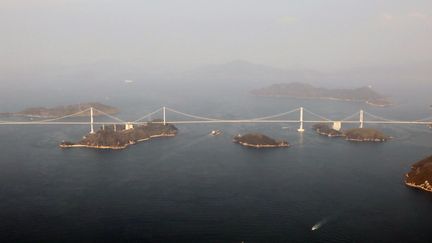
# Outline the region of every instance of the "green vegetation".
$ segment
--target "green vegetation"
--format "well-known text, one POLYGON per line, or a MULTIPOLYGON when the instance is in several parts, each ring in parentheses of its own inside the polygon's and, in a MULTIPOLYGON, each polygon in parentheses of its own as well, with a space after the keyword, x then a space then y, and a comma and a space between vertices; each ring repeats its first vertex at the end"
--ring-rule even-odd
POLYGON ((251 134, 239 135, 235 136, 233 142, 241 144, 245 146, 258 147, 288 147, 289 145, 287 141, 281 140, 276 140, 269 137, 263 134, 255 133, 249 133, 251 134))
POLYGON ((371 128, 353 128, 355 129, 350 129, 344 132, 345 135, 347 140, 354 141, 368 141, 381 142, 386 141, 390 138, 378 130, 371 128))

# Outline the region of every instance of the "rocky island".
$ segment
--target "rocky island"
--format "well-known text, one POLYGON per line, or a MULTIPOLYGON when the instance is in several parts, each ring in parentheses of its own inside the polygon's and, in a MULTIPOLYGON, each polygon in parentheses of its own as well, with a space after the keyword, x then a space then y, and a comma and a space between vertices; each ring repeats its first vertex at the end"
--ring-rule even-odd
POLYGON ((240 144, 244 146, 258 148, 266 148, 285 147, 289 147, 289 145, 287 141, 281 140, 276 140, 269 137, 263 134, 255 133, 249 133, 251 134, 240 135, 240 134, 236 136, 233 138, 233 142, 236 143, 240 144))
POLYGON ((391 105, 391 102, 387 100, 387 98, 373 90, 371 87, 363 87, 352 89, 333 89, 316 87, 309 84, 293 82, 294 83, 287 83, 275 84, 255 90, 251 91, 252 94, 259 96, 288 97, 300 98, 319 99, 328 99, 348 101, 357 101, 364 102, 370 105, 383 107, 386 106, 391 105))
POLYGON ((332 128, 327 124, 323 123, 318 123, 320 124, 316 124, 313 126, 313 130, 314 130, 319 134, 324 136, 333 137, 341 137, 345 135, 340 131, 336 130, 332 128))
MULTIPOLYGON (((22 116, 32 117, 49 118, 53 118, 65 116, 77 113, 85 110, 91 107, 95 108, 94 116, 98 116, 103 115, 99 111, 112 115, 117 113, 120 111, 116 108, 103 104, 94 102, 96 103, 85 103, 63 106, 59 106, 50 108, 42 107, 36 107, 28 108, 24 110, 18 112, 6 113, 2 113, 4 114, 22 116)), ((83 112, 77 116, 90 116, 90 111, 87 112, 83 112)))
POLYGON ((364 142, 384 142, 386 141, 390 138, 378 130, 371 128, 353 128, 355 129, 350 129, 344 132, 345 138, 345 139, 349 141, 364 142))
POLYGON ((424 190, 430 192, 432 192, 432 156, 430 156, 412 165, 411 170, 410 172, 405 175, 405 183, 407 186, 416 188, 424 190))
POLYGON ((130 145, 131 145, 157 137, 171 137, 177 135, 177 128, 171 124, 163 124, 158 120, 127 129, 123 126, 108 126, 103 127, 95 133, 86 135, 81 141, 75 143, 64 141, 60 144, 60 148, 80 148, 85 147, 85 148, 108 149, 123 149, 130 145))

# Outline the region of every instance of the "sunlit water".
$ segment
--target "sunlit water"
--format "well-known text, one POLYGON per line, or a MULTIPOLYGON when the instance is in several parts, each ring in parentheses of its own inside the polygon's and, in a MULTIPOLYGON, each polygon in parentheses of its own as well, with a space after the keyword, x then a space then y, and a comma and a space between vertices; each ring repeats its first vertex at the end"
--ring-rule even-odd
MULTIPOLYGON (((101 151, 86 149, 60 149, 57 144, 62 140, 77 140, 90 129, 84 126, 40 126, 24 127, 14 126, 0 127, 0 236, 5 241, 72 241, 137 241, 242 242, 426 242, 431 240, 432 194, 404 187, 403 178, 412 163, 432 153, 432 131, 422 126, 375 126, 395 138, 391 142, 379 144, 360 144, 318 136, 307 126, 303 135, 296 132, 297 124, 234 124, 228 125, 179 125, 178 137, 157 139, 130 147, 123 151, 101 151), (246 148, 232 143, 232 135, 254 131, 262 132, 274 137, 286 139, 293 145, 289 148, 259 150, 246 148), (218 137, 207 136, 212 129, 221 129, 224 133, 218 137), (315 224, 321 224, 317 230, 310 230, 315 224)), ((112 97, 109 102, 123 109, 122 117, 132 119, 165 105, 194 114, 232 119, 271 115, 302 106, 333 119, 345 117, 363 108, 372 113, 396 119, 415 119, 430 116, 429 104, 415 105, 404 104, 385 109, 367 107, 362 104, 331 101, 261 98, 245 95, 229 98, 182 98, 152 97, 144 96, 112 97)))

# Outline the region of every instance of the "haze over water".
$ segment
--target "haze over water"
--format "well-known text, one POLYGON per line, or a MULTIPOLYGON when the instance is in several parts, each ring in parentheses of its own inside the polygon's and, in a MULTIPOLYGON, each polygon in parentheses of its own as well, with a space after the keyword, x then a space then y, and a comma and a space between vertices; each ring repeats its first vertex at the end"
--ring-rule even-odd
MULTIPOLYGON (((135 1, 91 0, 1 0, 0 5, 0 113, 19 111, 30 107, 67 105, 90 102, 99 102, 119 108, 119 117, 129 122, 164 106, 195 115, 224 119, 247 119, 272 115, 302 107, 328 118, 338 120, 362 110, 392 120, 416 120, 432 116, 432 57, 432 0, 369 0, 357 1, 335 0, 309 1, 205 0, 135 1), (261 97, 252 96, 249 91, 274 84, 292 82, 308 83, 321 88, 350 89, 370 86, 395 104, 386 108, 371 107, 359 102, 261 97)), ((403 178, 414 162, 431 155, 432 129, 416 125, 367 125, 394 137, 386 143, 353 143, 316 135, 308 123, 304 134, 297 133, 298 124, 206 124, 178 125, 179 132, 176 137, 156 139, 138 144, 121 151, 82 149, 59 149, 62 140, 78 141, 91 130, 83 125, 16 126, 0 124, 0 242, 362 242, 431 242, 432 194, 406 187, 403 178), (257 132, 288 141, 292 146, 288 148, 259 150, 246 148, 232 142, 233 135, 257 132), (216 129, 223 130, 223 135, 213 137, 207 134, 216 129)), ((297 112, 283 118, 291 120, 300 119, 297 112)), ((0 119, 27 119, 1 114, 0 119)), ((168 121, 180 118, 168 112, 168 121)), ((343 124, 343 129, 358 126, 343 124)))

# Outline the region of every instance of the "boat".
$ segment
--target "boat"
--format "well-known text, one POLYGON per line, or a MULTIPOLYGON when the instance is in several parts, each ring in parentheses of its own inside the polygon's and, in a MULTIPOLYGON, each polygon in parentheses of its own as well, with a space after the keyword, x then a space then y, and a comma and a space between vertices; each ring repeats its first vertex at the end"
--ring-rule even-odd
POLYGON ((210 135, 214 136, 218 136, 218 135, 222 134, 222 131, 220 130, 212 130, 210 134, 210 135))

